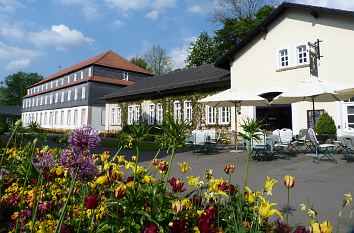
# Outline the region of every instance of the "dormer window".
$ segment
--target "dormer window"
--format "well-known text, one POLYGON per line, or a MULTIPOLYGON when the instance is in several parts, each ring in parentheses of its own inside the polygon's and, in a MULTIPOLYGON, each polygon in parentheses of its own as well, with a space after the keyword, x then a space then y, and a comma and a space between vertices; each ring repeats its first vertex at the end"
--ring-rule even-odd
POLYGON ((84 74, 82 70, 81 69, 80 73, 81 78, 82 80, 84 75, 82 74, 84 74))
POLYGON ((128 81, 129 79, 129 73, 127 72, 123 72, 123 80, 124 80, 128 81))
POLYGON ((286 49, 281 50, 279 51, 279 55, 280 65, 279 63, 280 68, 283 68, 288 67, 289 63, 288 58, 288 50, 286 49))
POLYGON ((77 79, 77 74, 75 72, 74 77, 74 81, 78 80, 77 79))
POLYGON ((89 67, 88 71, 88 75, 89 77, 92 76, 92 67, 89 67))
POLYGON ((307 49, 306 45, 302 45, 297 47, 297 59, 298 65, 307 64, 308 62, 308 56, 307 49))

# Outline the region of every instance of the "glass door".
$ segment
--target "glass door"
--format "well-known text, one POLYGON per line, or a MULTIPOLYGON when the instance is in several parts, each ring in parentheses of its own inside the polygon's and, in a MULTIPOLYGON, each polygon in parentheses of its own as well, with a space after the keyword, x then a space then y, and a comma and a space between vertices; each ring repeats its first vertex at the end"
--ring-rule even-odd
POLYGON ((354 98, 352 98, 352 99, 344 101, 343 108, 343 116, 344 130, 354 130, 354 98))

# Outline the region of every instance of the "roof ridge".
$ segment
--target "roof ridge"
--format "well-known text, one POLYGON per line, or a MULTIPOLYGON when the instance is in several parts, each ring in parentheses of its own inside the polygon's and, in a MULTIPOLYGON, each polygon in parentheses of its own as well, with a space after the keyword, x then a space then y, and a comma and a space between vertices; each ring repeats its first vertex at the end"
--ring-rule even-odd
POLYGON ((112 52, 112 50, 107 50, 109 51, 104 52, 102 56, 97 59, 97 60, 92 63, 93 64, 97 63, 98 62, 108 55, 108 53, 112 52))

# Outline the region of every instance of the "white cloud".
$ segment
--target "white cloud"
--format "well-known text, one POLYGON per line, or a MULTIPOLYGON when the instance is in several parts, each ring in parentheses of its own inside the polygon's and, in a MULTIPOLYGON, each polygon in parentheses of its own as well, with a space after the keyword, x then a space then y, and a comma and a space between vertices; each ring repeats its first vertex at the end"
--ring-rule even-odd
POLYGON ((15 70, 23 68, 30 66, 31 62, 38 57, 43 55, 43 53, 39 51, 35 50, 19 48, 20 47, 11 46, 0 41, 0 61, 1 63, 5 63, 4 67, 8 70, 15 70))
POLYGON ((347 10, 354 10, 354 1, 350 0, 295 0, 293 1, 297 3, 313 5, 326 7, 335 8, 347 10))
POLYGON ((38 47, 54 46, 57 50, 64 51, 69 47, 79 46, 85 44, 90 44, 94 42, 94 39, 85 36, 81 31, 75 29, 71 29, 67 26, 62 24, 60 25, 52 25, 51 29, 49 30, 46 29, 39 32, 29 32, 29 41, 33 43, 38 47))
POLYGON ((202 7, 197 5, 192 5, 194 6, 190 6, 186 9, 190 12, 193 13, 202 13, 203 11, 202 7))
POLYGON ((113 26, 116 27, 121 27, 125 25, 126 24, 122 21, 120 20, 116 20, 114 21, 113 22, 113 26))
POLYGON ((188 45, 186 45, 179 47, 175 47, 171 49, 169 55, 172 59, 174 63, 174 68, 184 68, 186 65, 185 61, 188 55, 188 45))
POLYGON ((30 59, 22 58, 23 59, 14 60, 9 62, 5 65, 5 69, 8 70, 17 70, 25 68, 29 66, 30 66, 31 61, 30 59))
POLYGON ((10 13, 16 12, 15 11, 20 8, 24 8, 24 6, 20 1, 14 0, 0 0, 0 11, 10 13))
POLYGON ((88 20, 92 20, 96 19, 99 14, 98 9, 99 9, 98 7, 93 1, 89 0, 55 0, 60 4, 70 6, 77 5, 80 7, 85 16, 88 20))
POLYGON ((24 34, 23 30, 17 25, 15 24, 11 24, 5 21, 1 21, 0 19, 0 36, 8 38, 21 38, 24 34))
POLYGON ((156 20, 159 16, 159 12, 157 10, 153 10, 146 14, 146 17, 152 20, 156 20))

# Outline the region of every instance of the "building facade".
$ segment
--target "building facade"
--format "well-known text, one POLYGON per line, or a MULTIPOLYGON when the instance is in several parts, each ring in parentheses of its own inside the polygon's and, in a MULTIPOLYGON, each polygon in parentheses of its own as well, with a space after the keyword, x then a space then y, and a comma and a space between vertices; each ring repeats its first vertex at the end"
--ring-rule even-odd
POLYGON ((106 122, 106 130, 113 131, 120 131, 124 126, 143 121, 152 124, 161 125, 168 115, 172 115, 176 121, 188 121, 191 125, 191 130, 196 129, 217 128, 220 130, 228 131, 230 126, 231 118, 231 113, 230 108, 211 108, 198 102, 198 100, 214 93, 230 88, 230 79, 229 72, 223 69, 217 68, 212 65, 205 65, 199 67, 173 72, 169 74, 155 77, 143 80, 114 93, 105 96, 107 113, 106 122))
POLYGON ((91 125, 96 129, 102 131, 105 127, 105 101, 100 99, 106 94, 118 91, 124 87, 131 85, 135 82, 151 76, 151 74, 143 69, 127 61, 112 51, 108 51, 88 59, 82 62, 64 69, 39 82, 34 84, 27 89, 27 95, 23 97, 22 106, 22 119, 25 125, 35 122, 39 123, 43 128, 58 129, 74 129, 81 125, 91 125))
MULTIPOLYGON (((290 3, 282 3, 275 12, 266 19, 242 41, 233 49, 226 54, 216 65, 231 70, 231 88, 237 88, 257 94, 270 100, 281 93, 295 86, 303 80, 310 77, 309 56, 309 42, 320 40, 320 51, 322 56, 318 62, 318 78, 331 84, 344 87, 354 83, 352 68, 352 62, 354 55, 354 12, 290 3)), ((265 119, 266 128, 273 130, 277 128, 291 128, 296 135, 300 129, 311 127, 312 103, 308 102, 300 102, 288 105, 265 107, 241 107, 241 114, 245 116, 254 117, 265 119)), ((353 100, 339 102, 327 103, 315 103, 316 115, 326 111, 333 117, 337 126, 337 133, 340 135, 354 127, 354 104, 353 100)))

